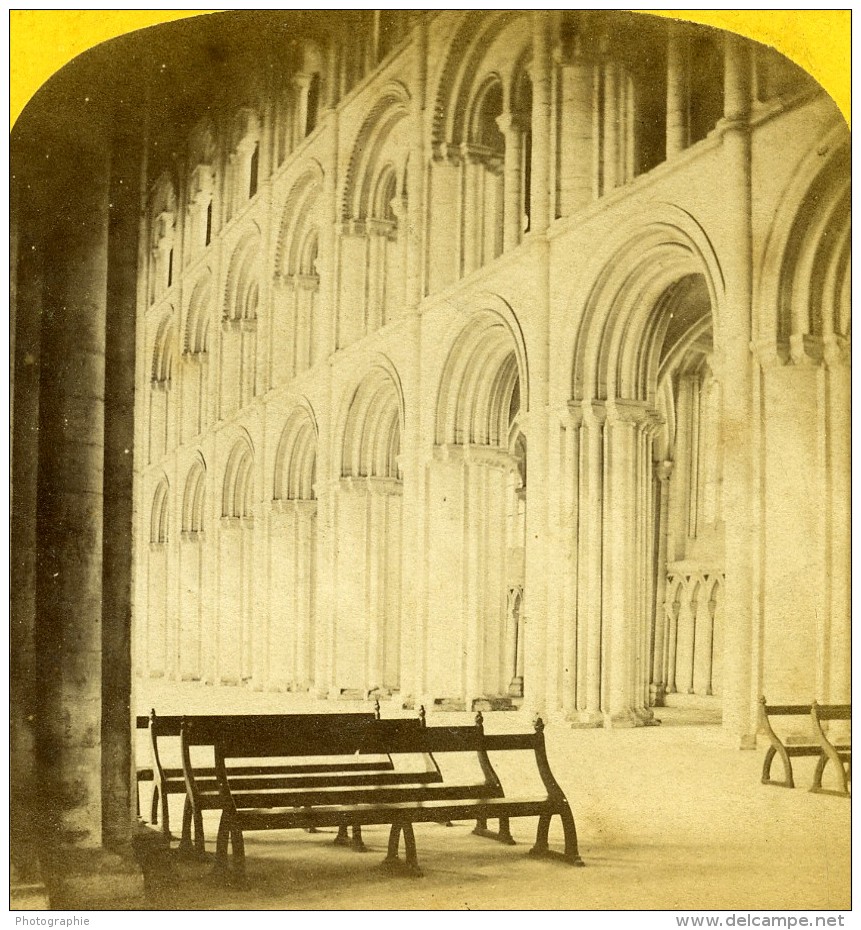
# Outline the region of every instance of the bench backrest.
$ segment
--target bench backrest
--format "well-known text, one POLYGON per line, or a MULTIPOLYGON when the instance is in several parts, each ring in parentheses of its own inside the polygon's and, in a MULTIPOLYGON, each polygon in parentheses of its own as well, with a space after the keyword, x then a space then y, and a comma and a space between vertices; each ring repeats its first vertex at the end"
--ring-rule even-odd
POLYGON ((504 790, 489 760, 488 750, 532 750, 549 795, 562 796, 562 792, 550 772, 544 748, 543 724, 532 734, 486 736, 480 716, 474 726, 425 727, 423 719, 352 721, 347 726, 333 714, 331 718, 312 716, 294 728, 225 726, 208 734, 215 746, 216 769, 223 806, 237 810, 260 808, 391 803, 402 801, 438 801, 504 797, 504 790), (236 767, 236 759, 247 765, 252 759, 303 757, 307 770, 286 772, 282 777, 256 779, 246 768, 236 767), (477 759, 480 774, 474 769, 465 780, 445 780, 434 756, 447 753, 464 753, 477 759), (390 770, 352 767, 368 756, 393 760, 390 770), (315 767, 315 756, 331 765, 334 756, 340 756, 340 768, 315 767))

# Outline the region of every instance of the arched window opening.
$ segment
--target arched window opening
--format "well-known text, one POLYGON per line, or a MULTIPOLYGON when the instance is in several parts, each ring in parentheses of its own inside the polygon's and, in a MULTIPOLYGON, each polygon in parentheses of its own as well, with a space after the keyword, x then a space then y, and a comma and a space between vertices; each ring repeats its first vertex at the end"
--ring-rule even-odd
POLYGON ((198 460, 192 465, 186 480, 184 497, 183 501, 182 528, 184 534, 195 534, 202 533, 204 528, 206 471, 202 461, 198 460))
POLYGON ((259 158, 259 141, 255 145, 251 158, 250 167, 249 194, 249 199, 254 197, 257 192, 258 188, 259 158))
POLYGON ((464 168, 467 173, 464 208, 466 233, 464 237, 462 263, 465 275, 502 254, 504 243, 504 171, 506 140, 500 124, 503 113, 503 92, 499 79, 494 76, 487 81, 475 103, 471 123, 470 142, 471 160, 464 168))
POLYGON ((691 52, 690 138, 691 144, 702 140, 714 129, 723 113, 723 57, 721 45, 710 36, 697 35, 691 39, 691 52))
POLYGON ((169 497, 169 488, 166 481, 162 481, 158 486, 154 495, 151 519, 150 543, 156 545, 165 545, 168 540, 168 529, 169 511, 168 507, 169 497))
POLYGON ((307 108, 305 131, 305 136, 310 135, 317 126, 319 114, 321 85, 321 77, 319 72, 312 74, 308 89, 307 108))
POLYGON ((206 216, 205 245, 207 246, 211 243, 212 231, 212 204, 211 200, 207 206, 206 216))

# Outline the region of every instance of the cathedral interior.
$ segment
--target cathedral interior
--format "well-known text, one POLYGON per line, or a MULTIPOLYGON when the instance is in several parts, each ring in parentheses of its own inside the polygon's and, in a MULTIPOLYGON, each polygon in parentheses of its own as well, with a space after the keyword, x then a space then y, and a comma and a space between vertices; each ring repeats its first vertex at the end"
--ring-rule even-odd
POLYGON ((810 77, 775 51, 730 33, 623 11, 353 11, 333 13, 265 11, 212 14, 123 36, 79 56, 38 91, 11 135, 11 849, 13 890, 83 907, 137 900, 135 714, 181 693, 195 708, 294 699, 325 708, 378 700, 390 716, 426 707, 428 716, 498 710, 521 722, 540 712, 561 747, 629 728, 646 747, 664 708, 720 722, 715 731, 735 751, 757 747, 758 703, 850 702, 850 134, 838 107, 810 77))

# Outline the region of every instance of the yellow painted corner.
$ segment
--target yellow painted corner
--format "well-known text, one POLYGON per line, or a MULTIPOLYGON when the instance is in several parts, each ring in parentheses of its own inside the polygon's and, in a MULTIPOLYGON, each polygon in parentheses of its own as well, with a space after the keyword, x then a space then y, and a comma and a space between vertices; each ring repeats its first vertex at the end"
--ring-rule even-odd
MULTIPOLYGON (((29 99, 52 74, 85 50, 124 33, 183 18, 215 12, 211 10, 11 10, 9 14, 10 54, 10 125, 14 124, 29 99)), ((637 10, 642 13, 679 18, 734 31, 777 49, 810 73, 829 92, 849 122, 851 107, 851 10, 637 10)))

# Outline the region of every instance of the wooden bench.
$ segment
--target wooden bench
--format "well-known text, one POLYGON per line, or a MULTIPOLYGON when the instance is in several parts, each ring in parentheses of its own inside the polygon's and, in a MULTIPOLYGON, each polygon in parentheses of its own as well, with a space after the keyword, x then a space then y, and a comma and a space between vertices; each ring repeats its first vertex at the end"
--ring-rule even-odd
POLYGON ((192 720, 183 728, 183 757, 188 763, 187 777, 193 785, 197 778, 187 752, 198 743, 213 744, 222 812, 216 848, 216 871, 242 884, 245 876, 244 834, 250 831, 315 827, 385 825, 391 826, 385 867, 420 875, 413 828, 414 823, 440 823, 462 819, 476 819, 476 833, 511 844, 510 817, 537 816, 537 837, 530 854, 543 857, 556 856, 573 865, 581 865, 574 820, 564 794, 551 773, 546 754, 542 722, 537 720, 534 734, 486 735, 480 713, 474 726, 425 726, 423 720, 361 720, 348 727, 314 718, 289 728, 274 723, 251 727, 238 720, 203 726, 192 720), (545 790, 525 796, 507 797, 488 755, 495 751, 528 751, 532 756, 545 790), (256 779, 237 770, 235 761, 266 760, 274 758, 301 758, 309 769, 290 776, 256 779), (436 761, 446 754, 466 754, 475 772, 464 780, 447 778, 436 761), (358 760, 368 755, 392 760, 392 769, 348 772, 343 765, 344 756, 358 760), (564 833, 564 852, 550 851, 548 840, 551 818, 560 816, 564 833), (342 759, 331 774, 322 769, 322 760, 342 759), (486 826, 489 819, 499 820, 500 830, 491 833, 486 826), (397 852, 403 834, 406 858, 402 863, 397 852), (232 866, 228 859, 228 843, 232 850, 232 866))
MULTIPOLYGON (((183 767, 180 771, 186 801, 183 814, 181 850, 203 856, 205 849, 202 813, 212 810, 222 810, 224 801, 217 777, 217 761, 215 767, 201 767, 194 764, 190 754, 193 747, 214 747, 217 734, 224 732, 243 731, 286 734, 296 732, 301 734, 316 730, 354 732, 379 719, 379 703, 373 712, 270 715, 220 715, 185 717, 180 720, 181 746, 183 767)), ((231 774, 240 789, 254 788, 259 791, 270 791, 282 784, 309 777, 336 778, 362 777, 370 772, 381 778, 394 769, 390 759, 366 756, 360 759, 352 755, 320 761, 283 757, 276 762, 272 761, 238 764, 232 767, 231 774)), ((359 852, 365 849, 360 825, 356 825, 350 841, 346 826, 340 826, 334 842, 338 845, 350 845, 359 852)), ((307 826, 308 832, 316 832, 316 825, 307 826)))
POLYGON ((821 722, 825 720, 851 720, 851 705, 819 705, 815 700, 812 704, 788 705, 768 705, 764 696, 760 700, 760 726, 771 742, 765 756, 762 772, 762 784, 795 788, 791 759, 801 757, 818 757, 811 791, 848 795, 848 764, 851 758, 851 745, 842 743, 832 744, 824 733, 821 722), (772 717, 801 716, 809 718, 811 722, 811 736, 799 743, 787 743, 778 736, 772 725, 772 717), (822 777, 828 761, 832 761, 840 780, 841 788, 835 791, 822 788, 822 777), (771 778, 771 768, 775 756, 779 756, 783 764, 785 777, 783 781, 771 778))
MULTIPOLYGON (((181 852, 203 854, 205 847, 202 812, 220 808, 220 798, 214 765, 198 767, 194 795, 190 792, 181 759, 180 737, 184 720, 194 720, 203 728, 225 722, 229 725, 254 725, 255 720, 292 722, 296 715, 285 714, 253 715, 236 715, 158 716, 153 708, 148 717, 137 717, 137 725, 140 729, 143 723, 149 729, 152 768, 140 767, 137 774, 138 782, 148 780, 154 781, 151 804, 150 822, 155 825, 159 823, 159 808, 161 812, 161 831, 167 842, 171 841, 169 797, 180 795, 184 797, 182 832, 179 847, 181 852), (167 738, 176 738, 179 766, 164 765, 162 749, 167 738)), ((380 712, 379 702, 373 712, 343 713, 328 715, 345 725, 358 718, 369 720, 378 719, 380 712)), ((289 769, 282 765, 269 767, 271 771, 264 773, 253 767, 248 774, 287 774, 289 769)), ((356 848, 362 848, 361 831, 354 832, 352 843, 356 848)), ((343 845, 351 842, 343 830, 336 839, 336 843, 343 845)))

